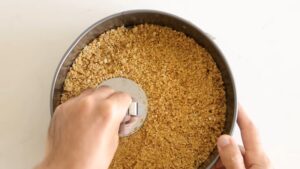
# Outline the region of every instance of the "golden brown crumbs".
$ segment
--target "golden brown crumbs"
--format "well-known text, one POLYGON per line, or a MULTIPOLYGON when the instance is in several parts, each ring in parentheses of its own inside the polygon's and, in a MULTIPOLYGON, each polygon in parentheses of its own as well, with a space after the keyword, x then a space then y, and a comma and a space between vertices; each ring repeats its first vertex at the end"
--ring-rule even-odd
POLYGON ((79 95, 85 89, 95 87, 103 81, 113 77, 124 77, 135 81, 146 92, 148 99, 148 116, 144 125, 137 133, 125 138, 121 138, 119 146, 110 168, 115 169, 188 168, 196 168, 204 162, 215 147, 217 138, 223 130, 225 121, 226 103, 224 87, 220 72, 210 54, 202 47, 197 44, 193 39, 188 37, 183 33, 175 31, 170 28, 156 25, 143 24, 131 28, 121 27, 105 32, 84 48, 68 73, 64 86, 64 92, 61 99, 63 103, 72 97, 79 95))

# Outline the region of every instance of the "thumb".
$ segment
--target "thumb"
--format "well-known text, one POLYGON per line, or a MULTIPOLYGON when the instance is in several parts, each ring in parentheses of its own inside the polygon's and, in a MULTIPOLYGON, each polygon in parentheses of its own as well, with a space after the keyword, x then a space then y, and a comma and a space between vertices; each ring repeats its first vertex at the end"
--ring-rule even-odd
POLYGON ((245 169, 245 167, 243 157, 238 146, 235 142, 231 137, 231 136, 226 135, 222 135, 218 140, 217 143, 219 154, 222 162, 226 169, 245 169))

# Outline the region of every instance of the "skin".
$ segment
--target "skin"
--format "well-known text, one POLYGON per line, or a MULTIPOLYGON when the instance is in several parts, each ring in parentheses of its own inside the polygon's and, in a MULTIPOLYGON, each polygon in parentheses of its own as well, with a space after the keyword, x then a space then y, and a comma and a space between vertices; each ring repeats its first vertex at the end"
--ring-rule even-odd
POLYGON ((48 133, 48 141, 46 151, 46 155, 43 161, 35 168, 40 169, 101 169, 108 168, 115 153, 118 145, 119 139, 118 133, 120 124, 125 116, 128 108, 132 100, 128 94, 120 92, 115 92, 114 90, 104 86, 97 89, 91 89, 84 92, 79 96, 69 100, 56 108, 54 115, 51 121, 48 133))
POLYGON ((213 169, 254 169, 272 169, 271 163, 269 159, 265 153, 262 147, 258 132, 255 126, 246 114, 244 109, 239 105, 239 109, 237 122, 240 129, 244 147, 238 145, 232 137, 228 135, 223 135, 219 137, 217 143, 220 159, 217 163, 213 169))
MULTIPOLYGON (((47 144, 45 157, 41 163, 35 169, 64 169, 68 168, 73 169, 107 169, 111 162, 116 151, 119 141, 119 134, 120 125, 123 121, 129 106, 132 101, 131 97, 127 93, 117 92, 110 88, 103 86, 97 89, 91 89, 87 90, 77 97, 71 99, 57 107, 55 111, 49 127, 47 144)), ((270 161, 264 152, 261 145, 256 128, 247 116, 242 108, 239 108, 238 123, 241 130, 242 137, 245 148, 239 147, 231 137, 227 135, 223 135, 219 138, 217 143, 220 156, 220 159, 213 169, 245 169, 267 169, 271 168, 270 161)))

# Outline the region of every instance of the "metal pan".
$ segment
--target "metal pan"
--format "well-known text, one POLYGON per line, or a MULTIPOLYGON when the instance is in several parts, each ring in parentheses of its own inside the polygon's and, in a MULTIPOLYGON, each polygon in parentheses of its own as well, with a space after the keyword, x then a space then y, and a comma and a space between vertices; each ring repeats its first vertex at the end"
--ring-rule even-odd
MULTIPOLYGON (((236 119, 237 113, 237 101, 235 85, 231 71, 223 55, 216 45, 206 36, 206 34, 194 25, 187 21, 176 16, 164 12, 149 10, 133 10, 115 14, 105 18, 97 22, 88 28, 77 38, 64 55, 56 71, 52 86, 50 103, 51 117, 56 107, 60 104, 60 98, 63 91, 64 80, 65 80, 67 73, 73 62, 83 48, 89 43, 103 33, 111 29, 122 26, 132 26, 145 23, 154 24, 165 26, 184 33, 195 40, 199 44, 208 50, 208 51, 212 56, 221 72, 226 90, 227 107, 224 134, 232 134, 236 119)), ((218 158, 218 153, 216 147, 208 158, 198 169, 211 168, 215 164, 218 158)))

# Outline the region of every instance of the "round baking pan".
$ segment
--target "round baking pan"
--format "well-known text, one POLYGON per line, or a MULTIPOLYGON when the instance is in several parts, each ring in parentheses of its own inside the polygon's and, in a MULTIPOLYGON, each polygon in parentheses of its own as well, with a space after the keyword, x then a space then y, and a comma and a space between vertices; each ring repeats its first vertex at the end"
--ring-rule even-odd
MULTIPOLYGON (((68 72, 74 61, 82 49, 93 40, 106 31, 122 26, 131 27, 135 25, 147 23, 170 27, 170 28, 184 33, 195 40, 198 44, 202 46, 211 54, 219 69, 222 75, 222 80, 223 78, 226 94, 226 103, 227 105, 225 127, 223 133, 231 135, 235 124, 237 113, 237 100, 235 86, 231 71, 223 55, 216 45, 206 36, 206 34, 194 25, 187 21, 176 16, 164 12, 149 10, 133 10, 129 11, 118 13, 105 18, 97 22, 88 28, 77 38, 64 55, 57 68, 52 85, 50 103, 51 117, 56 107, 60 104, 60 99, 63 89, 64 81, 68 72)), ((219 156, 216 147, 208 158, 198 169, 210 168, 215 164, 219 156)))

